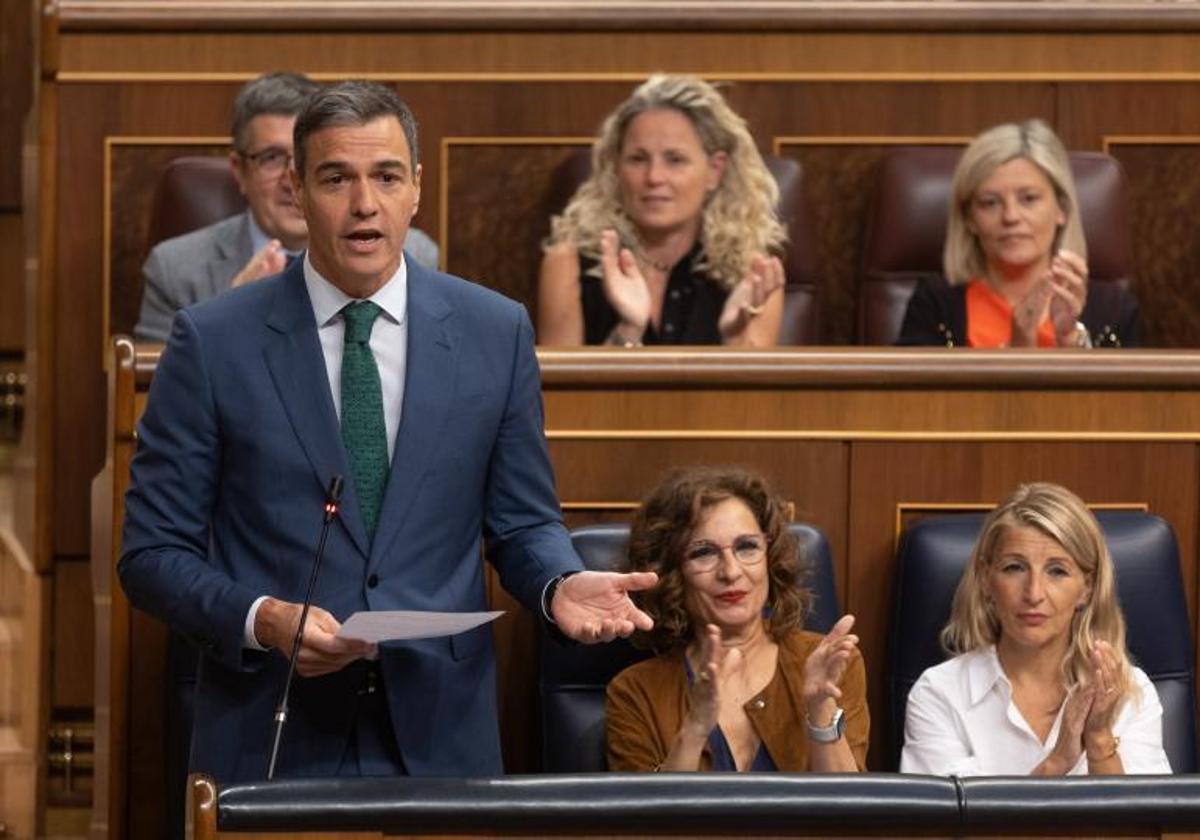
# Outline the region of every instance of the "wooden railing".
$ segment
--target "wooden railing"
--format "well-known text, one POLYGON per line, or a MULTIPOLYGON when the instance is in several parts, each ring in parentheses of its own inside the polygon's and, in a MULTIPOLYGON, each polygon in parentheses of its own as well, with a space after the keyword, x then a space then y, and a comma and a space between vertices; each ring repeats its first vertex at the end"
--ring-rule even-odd
POLYGON ((40 800, 42 743, 41 698, 45 681, 46 588, 43 580, 35 571, 10 530, 0 524, 0 838, 34 838, 37 827, 37 804, 40 800))

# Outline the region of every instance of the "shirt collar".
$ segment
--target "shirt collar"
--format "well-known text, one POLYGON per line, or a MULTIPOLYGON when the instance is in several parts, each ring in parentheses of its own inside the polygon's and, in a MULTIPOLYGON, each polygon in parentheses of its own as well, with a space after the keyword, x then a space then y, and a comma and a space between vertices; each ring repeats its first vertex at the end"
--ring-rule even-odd
MULTIPOLYGON (((346 305, 356 299, 348 295, 320 274, 312 264, 306 251, 303 266, 305 283, 313 309, 318 328, 328 325, 346 305)), ((382 309, 384 315, 397 324, 404 323, 407 307, 407 277, 406 262, 402 254, 396 273, 378 290, 368 298, 382 309)))
MULTIPOLYGON (((247 210, 246 214, 249 227, 249 233, 251 242, 252 254, 256 254, 266 247, 273 237, 268 236, 262 229, 257 222, 252 211, 247 210)), ((294 251, 283 248, 284 254, 289 257, 294 257, 299 256, 303 249, 294 251)))
POLYGON ((1011 694, 1011 685, 1000 664, 994 644, 973 652, 967 664, 967 679, 971 706, 980 703, 999 683, 1007 693, 1011 694))

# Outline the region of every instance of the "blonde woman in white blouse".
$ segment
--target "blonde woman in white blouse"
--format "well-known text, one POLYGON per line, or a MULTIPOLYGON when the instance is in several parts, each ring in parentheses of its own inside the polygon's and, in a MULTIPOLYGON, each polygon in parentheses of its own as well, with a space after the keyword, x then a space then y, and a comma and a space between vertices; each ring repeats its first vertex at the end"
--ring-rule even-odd
POLYGON ((1023 484, 988 516, 955 596, 950 621, 942 633, 942 645, 956 657, 924 672, 908 696, 901 772, 941 775, 1048 775, 1171 773, 1162 744, 1162 710, 1156 691, 1145 674, 1130 663, 1125 646, 1125 624, 1117 602, 1111 558, 1096 519, 1078 497, 1058 484, 1023 484))

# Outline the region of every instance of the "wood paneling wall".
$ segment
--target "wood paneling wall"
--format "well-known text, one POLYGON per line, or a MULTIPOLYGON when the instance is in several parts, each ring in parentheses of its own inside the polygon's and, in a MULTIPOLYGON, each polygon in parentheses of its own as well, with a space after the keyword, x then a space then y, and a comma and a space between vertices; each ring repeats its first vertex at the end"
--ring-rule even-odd
POLYGON ((5 22, 0 28, 0 358, 19 359, 24 355, 24 286, 22 228, 22 128, 32 102, 33 86, 32 0, 0 0, 0 18, 5 22))
MULTIPOLYGON (((1189 212, 1200 172, 1188 164, 1200 126, 1200 12, 1183 4, 982 3, 978 2, 864 3, 854 9, 801 0, 768 4, 661 2, 615 9, 582 0, 535 4, 369 1, 352 4, 255 0, 216 3, 61 0, 47 6, 41 55, 40 227, 29 236, 38 244, 37 371, 40 434, 36 564, 76 560, 88 553, 89 482, 104 461, 104 347, 110 328, 129 328, 136 309, 145 209, 167 150, 194 151, 194 139, 225 136, 231 101, 239 84, 261 72, 288 67, 328 79, 366 76, 394 83, 421 119, 424 173, 420 226, 440 240, 448 268, 532 303, 546 174, 644 76, 656 70, 685 71, 732 82, 727 96, 749 122, 762 149, 796 157, 804 164, 816 227, 827 341, 853 340, 855 268, 866 194, 877 160, 890 143, 959 141, 998 121, 1040 115, 1054 123, 1072 149, 1110 149, 1130 172, 1146 339, 1163 345, 1195 346, 1200 332, 1189 212), (106 276, 114 294, 106 308, 106 276)), ((857 453, 834 444, 789 457, 756 442, 748 450, 773 470, 797 457, 796 469, 827 470, 840 457, 855 471, 857 453)), ((825 429, 850 428, 861 411, 923 411, 902 391, 887 406, 840 400, 825 429)), ((627 444, 638 460, 661 466, 681 453, 644 442, 627 444)), ((615 467, 593 466, 579 476, 559 475, 565 486, 620 479, 615 467)), ((798 418, 822 413, 825 395, 789 404, 798 418)), ((837 551, 852 549, 849 525, 832 526, 837 551)), ((711 397, 688 393, 698 412, 719 410, 711 397)), ((58 697, 86 697, 86 684, 55 689, 58 697)), ((715 450, 737 459, 743 448, 723 443, 715 450)), ((999 485, 980 484, 980 498, 999 485)))
POLYGON ((25 319, 23 218, 19 209, 9 210, 0 210, 0 358, 18 359, 24 356, 25 319))
MULTIPOLYGON (((784 81, 742 80, 726 89, 728 98, 753 127, 763 151, 796 158, 804 167, 806 196, 813 225, 825 341, 834 344, 854 343, 857 269, 870 196, 879 159, 896 143, 960 145, 985 126, 1036 116, 1054 123, 1074 148, 1107 150, 1127 165, 1145 343, 1155 346, 1195 346, 1200 340, 1200 312, 1175 302, 1197 298, 1188 199, 1200 189, 1200 170, 1192 165, 1200 136, 1200 108, 1185 130, 1149 120, 1138 134, 1124 116, 1128 85, 1100 82, 1085 86, 1094 111, 1078 113, 1079 86, 1042 82, 951 81, 937 82, 784 81)), ((548 231, 547 192, 554 167, 590 137, 607 111, 629 93, 629 82, 549 81, 519 83, 401 81, 397 86, 422 119, 423 205, 416 223, 440 239, 447 269, 498 289, 534 307, 540 243, 548 231)), ((173 156, 217 151, 211 144, 196 145, 195 136, 221 136, 237 83, 223 85, 166 82, 142 85, 89 83, 64 86, 61 109, 94 114, 80 130, 99 157, 74 156, 71 177, 100 177, 104 192, 83 197, 77 241, 99 233, 93 247, 106 258, 100 266, 79 266, 112 294, 91 332, 129 332, 136 320, 150 199, 161 170, 173 156), (123 125, 95 126, 110 114, 131 114, 123 125), (97 210, 96 195, 108 196, 97 210)), ((1171 83, 1172 102, 1200 101, 1196 84, 1171 83)))
POLYGON ((4 21, 4 26, 0 28, 0 151, 0 210, 6 211, 19 210, 21 205, 21 161, 19 152, 22 140, 22 125, 32 103, 33 71, 32 13, 35 4, 30 0, 0 0, 0 16, 4 21))

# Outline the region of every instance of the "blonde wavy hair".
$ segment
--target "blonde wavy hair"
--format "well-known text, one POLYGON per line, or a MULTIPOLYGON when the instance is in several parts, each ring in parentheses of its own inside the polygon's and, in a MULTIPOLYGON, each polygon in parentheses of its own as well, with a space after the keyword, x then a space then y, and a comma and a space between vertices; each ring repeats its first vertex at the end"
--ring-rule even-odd
POLYGON ((695 128, 706 155, 724 152, 728 159, 720 183, 705 201, 699 235, 701 250, 696 268, 727 290, 742 280, 754 256, 779 253, 787 235, 777 215, 779 189, 762 159, 744 120, 735 113, 712 85, 692 76, 655 74, 637 88, 632 95, 606 118, 592 149, 592 174, 578 189, 562 214, 554 218, 546 247, 568 241, 584 256, 599 258, 601 232, 609 228, 615 229, 622 244, 644 261, 635 227, 622 204, 617 170, 625 133, 633 119, 644 112, 670 108, 686 116, 695 128))
POLYGON ((947 229, 943 255, 943 270, 948 281, 953 285, 965 283, 986 274, 986 258, 976 236, 970 230, 967 223, 975 194, 985 180, 999 167, 1017 158, 1027 159, 1041 170, 1051 184, 1058 204, 1066 219, 1059 236, 1059 245, 1077 254, 1086 261, 1087 253, 1085 236, 1079 216, 1077 195, 1067 151, 1053 130, 1042 120, 1034 119, 1019 123, 1007 123, 996 126, 978 135, 967 147, 957 165, 953 176, 947 229))
POLYGON ((1021 485, 988 515, 955 594, 950 619, 941 633, 942 646, 954 656, 998 643, 1002 629, 984 587, 1007 529, 1014 527, 1031 527, 1059 543, 1084 574, 1091 592, 1086 604, 1072 615, 1069 644, 1060 668, 1066 689, 1089 684, 1093 671, 1090 661, 1090 649, 1095 641, 1104 640, 1111 646, 1117 662, 1118 705, 1137 690, 1131 679, 1124 618, 1117 601, 1114 572, 1107 543, 1093 514, 1075 494, 1060 485, 1039 482, 1021 485))

